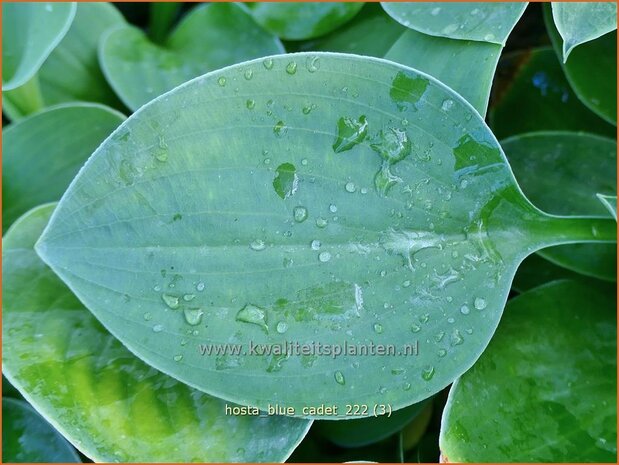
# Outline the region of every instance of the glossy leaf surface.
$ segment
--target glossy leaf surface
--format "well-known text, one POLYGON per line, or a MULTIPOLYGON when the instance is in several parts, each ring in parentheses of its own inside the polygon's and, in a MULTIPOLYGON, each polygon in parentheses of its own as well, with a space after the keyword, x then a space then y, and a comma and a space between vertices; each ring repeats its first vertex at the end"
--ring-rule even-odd
POLYGON ((88 158, 106 137, 124 120, 124 116, 117 112, 101 105, 89 104, 63 105, 48 109, 11 125, 4 130, 2 143, 3 153, 2 165, 3 171, 2 191, 4 203, 2 214, 3 229, 5 230, 22 214, 34 207, 43 203, 59 200, 73 178, 88 158))
MULTIPOLYGON (((617 120, 617 36, 615 31, 590 42, 584 43, 572 51, 569 59, 564 65, 565 75, 576 94, 585 105, 601 117, 615 125, 617 120)), ((563 42, 553 22, 550 6, 545 5, 544 13, 546 26, 556 52, 558 56, 562 55, 563 42)))
POLYGON ((32 98, 32 89, 28 92, 23 92, 21 88, 3 93, 4 103, 9 105, 9 115, 13 120, 21 118, 42 108, 58 104, 79 101, 100 103, 122 109, 122 105, 106 81, 99 66, 97 50, 99 39, 106 30, 124 24, 122 16, 115 7, 108 3, 80 2, 77 6, 75 17, 66 35, 45 61, 34 77, 40 99, 37 105, 29 105, 28 100, 32 98), (11 111, 11 107, 18 109, 11 111))
POLYGON ((453 385, 443 416, 440 441, 442 454, 448 462, 616 462, 616 303, 612 293, 601 293, 594 288, 572 281, 561 281, 532 290, 510 301, 494 338, 477 363, 453 385))
POLYGON ((493 89, 492 102, 489 112, 490 127, 499 140, 507 137, 533 131, 552 130, 563 130, 582 131, 615 137, 616 127, 608 123, 584 106, 571 88, 565 77, 562 67, 554 51, 549 46, 528 51, 505 54, 500 59, 493 89))
MULTIPOLYGON (((305 434, 310 424, 306 421, 274 416, 265 417, 225 415, 225 402, 188 387, 144 364, 104 329, 71 292, 37 256, 32 247, 52 214, 54 204, 33 209, 14 224, 3 240, 3 371, 45 418, 86 455, 95 461, 112 462, 273 462, 285 460, 305 434)), ((171 357, 175 357, 184 350, 180 339, 171 357)))
POLYGON ((32 78, 46 58, 66 33, 75 15, 76 3, 36 2, 7 2, 3 4, 2 19, 2 90, 9 90, 17 88, 32 78))
POLYGON ((555 25, 563 40, 563 61, 566 62, 570 53, 576 46, 595 39, 612 31, 617 29, 617 4, 614 2, 552 2, 552 13, 555 25))
POLYGON ((503 45, 511 31, 522 15, 527 5, 527 2, 500 2, 494 3, 480 2, 447 3, 427 2, 383 2, 382 6, 391 17, 405 26, 430 35, 455 39, 483 41, 503 45))
POLYGON ((212 3, 192 9, 167 39, 162 46, 152 43, 143 31, 130 26, 113 30, 102 40, 100 52, 101 65, 109 82, 126 105, 134 110, 163 93, 194 77, 231 64, 284 51, 279 40, 256 25, 244 7, 234 3, 212 3))
POLYGON ((310 39, 321 36, 339 27, 354 17, 363 6, 364 2, 256 2, 248 4, 255 21, 267 30, 283 39, 292 40, 310 39))
MULTIPOLYGON (((616 159, 617 146, 615 141, 603 137, 579 133, 559 132, 541 132, 512 137, 502 142, 502 146, 506 153, 517 180, 526 196, 538 207, 549 213, 560 215, 609 216, 608 212, 595 196, 599 192, 616 192, 616 159)), ((544 249, 538 253, 555 263, 581 273, 604 279, 616 280, 616 244, 575 244, 544 249)))
POLYGON ((2 402, 2 463, 39 463, 43 462, 52 463, 79 463, 80 459, 75 451, 67 441, 33 409, 25 401, 3 397, 2 402))
POLYGON ((518 190, 500 147, 477 112, 457 94, 429 76, 384 60, 337 54, 293 54, 257 60, 214 72, 181 86, 136 112, 98 149, 68 189, 36 249, 103 324, 131 350, 158 369, 220 398, 263 407, 275 402, 297 409, 296 415, 324 416, 304 409, 330 400, 344 415, 346 403, 387 404, 397 410, 433 395, 472 365, 487 344, 500 317, 517 264, 532 251, 546 245, 572 241, 616 240, 615 220, 564 219, 545 216, 529 204, 518 190), (392 351, 417 352, 417 356, 363 356, 358 352, 339 357, 317 356, 318 349, 281 353, 285 341, 344 348, 344 344, 394 344, 392 351), (206 355, 222 344, 241 344, 241 354, 206 355), (248 344, 264 344, 257 353, 248 344))

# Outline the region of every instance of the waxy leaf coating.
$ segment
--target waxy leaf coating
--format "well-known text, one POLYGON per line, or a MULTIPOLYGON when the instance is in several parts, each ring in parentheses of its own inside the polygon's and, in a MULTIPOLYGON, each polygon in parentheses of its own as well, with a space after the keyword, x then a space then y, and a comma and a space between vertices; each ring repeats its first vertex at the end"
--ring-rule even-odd
POLYGON ((524 12, 527 2, 386 2, 382 2, 383 9, 395 20, 407 27, 430 35, 455 39, 483 41, 503 45, 511 31, 524 12))
POLYGON ((616 2, 552 2, 552 13, 555 24, 563 40, 563 61, 566 62, 571 51, 577 46, 581 44, 595 39, 607 33, 617 29, 617 6, 616 2))
MULTIPOLYGON (((187 386, 159 372, 130 353, 119 341, 109 334, 75 296, 39 258, 32 247, 47 223, 54 208, 53 204, 39 207, 22 216, 5 235, 3 247, 3 372, 34 407, 85 455, 97 462, 273 462, 284 461, 306 434, 311 422, 278 416, 261 417, 226 414, 226 403, 187 386)), ((184 342, 179 340, 173 357, 182 357, 184 342)), ((151 318, 143 316, 145 323, 151 318)))
POLYGON ((31 79, 48 56, 67 32, 75 15, 76 3, 46 2, 7 2, 3 4, 2 19, 2 37, 3 41, 2 54, 2 90, 9 90, 14 89, 24 84, 31 79))
POLYGON ((558 281, 527 292, 509 302, 497 333, 477 363, 452 386, 442 419, 440 442, 443 458, 450 462, 613 462, 617 461, 616 430, 617 414, 616 301, 612 294, 575 281, 558 281))
POLYGON ((340 54, 302 53, 265 58, 232 66, 186 83, 138 110, 97 149, 65 194, 37 246, 37 251, 113 335, 149 364, 190 385, 227 400, 266 408, 273 403, 295 408, 295 415, 332 419, 346 416, 345 404, 358 403, 374 406, 387 405, 395 411, 440 391, 473 364, 488 343, 498 323, 517 264, 535 249, 564 242, 615 240, 615 220, 556 218, 541 213, 522 196, 498 143, 477 112, 455 92, 423 73, 383 60, 340 54), (303 407, 319 407, 326 403, 338 407, 338 417, 303 407), (387 351, 406 355, 379 355, 377 345, 394 345, 387 351))

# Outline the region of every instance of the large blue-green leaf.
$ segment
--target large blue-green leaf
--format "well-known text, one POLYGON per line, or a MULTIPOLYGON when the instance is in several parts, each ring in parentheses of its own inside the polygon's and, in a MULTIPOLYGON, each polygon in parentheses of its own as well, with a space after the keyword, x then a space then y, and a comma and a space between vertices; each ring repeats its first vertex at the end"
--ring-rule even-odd
POLYGON ((524 12, 527 2, 464 2, 460 3, 422 2, 382 2, 382 6, 389 15, 397 21, 407 27, 426 34, 455 39, 481 41, 504 45, 509 34, 524 12))
MULTIPOLYGON (((615 141, 608 138, 586 134, 559 131, 531 133, 513 137, 501 142, 517 179, 525 194, 533 203, 549 213, 560 215, 610 216, 608 212, 595 196, 597 192, 614 193, 617 188, 616 169, 617 159, 617 146, 615 141)), ((603 279, 615 280, 617 261, 615 244, 574 244, 549 248, 539 251, 541 255, 557 264, 587 275, 603 279)))
POLYGON ((530 291, 510 301, 494 338, 478 362, 453 385, 443 415, 440 441, 443 459, 450 462, 613 462, 617 461, 616 304, 614 293, 602 293, 596 288, 574 281, 560 281, 530 291))
POLYGON ((501 56, 494 85, 489 115, 490 126, 499 140, 507 137, 533 131, 552 130, 561 130, 582 131, 614 137, 616 133, 616 127, 610 124, 585 107, 572 90, 566 79, 560 62, 552 48, 544 47, 525 51, 514 52, 501 56))
POLYGON ((3 204, 2 215, 3 231, 7 229, 19 216, 35 206, 52 201, 59 200, 73 178, 87 159, 100 144, 124 119, 123 115, 104 106, 93 104, 78 103, 57 106, 38 113, 9 126, 3 131, 2 148, 3 155, 2 162, 2 190, 3 204))
POLYGON ((294 40, 308 39, 318 37, 334 30, 354 17, 363 6, 364 2, 256 2, 247 4, 255 21, 267 30, 283 39, 294 40))
POLYGON ((25 401, 3 397, 2 402, 2 463, 80 463, 79 457, 70 444, 32 408, 25 401))
POLYGON ((382 405, 395 410, 423 400, 445 387, 474 363, 487 344, 499 320, 516 267, 525 256, 544 246, 577 241, 615 241, 617 224, 612 219, 562 218, 545 215, 528 203, 516 185, 501 148, 478 113, 460 96, 430 76, 388 61, 350 55, 308 53, 265 58, 219 70, 179 87, 135 112, 94 154, 71 184, 36 249, 103 324, 133 352, 162 371, 220 398, 264 408, 275 402, 295 409, 295 415, 335 418, 329 414, 302 409, 332 402, 345 417, 347 403, 368 404, 368 416, 382 405), (316 354, 313 343, 331 347, 371 344, 388 344, 405 355, 362 356, 362 349, 337 357, 316 354), (207 355, 222 344, 241 344, 245 354, 207 355), (281 353, 284 341, 299 342, 298 351, 281 353), (249 343, 268 347, 256 354, 249 343))
MULTIPOLYGON (((563 66, 566 77, 576 94, 585 106, 612 124, 616 125, 617 117, 617 35, 615 31, 592 41, 582 44, 571 52, 570 58, 563 66)), ((562 39, 554 24, 550 6, 545 4, 544 17, 548 33, 558 56, 562 56, 562 39)))
POLYGON ((4 2, 2 12, 2 91, 14 89, 24 84, 32 78, 47 57, 65 35, 75 15, 76 3, 46 2, 4 2))
MULTIPOLYGON (((113 462, 272 462, 285 460, 307 432, 309 421, 276 416, 227 415, 225 402, 192 389, 145 364, 129 352, 121 343, 108 333, 72 293, 36 255, 32 247, 50 218, 54 204, 35 208, 19 219, 7 233, 3 242, 3 372, 37 410, 83 453, 94 461, 113 462)), ((185 335, 169 354, 170 359, 179 359, 188 346, 184 346, 192 335, 185 335)), ((195 328, 197 334, 204 330, 195 328)))
POLYGON ((616 2, 552 2, 552 13, 555 25, 563 40, 563 61, 566 62, 571 51, 578 45, 588 42, 617 29, 617 6, 616 2))
POLYGON ((243 6, 233 3, 213 3, 192 9, 161 46, 151 42, 144 32, 135 27, 123 27, 113 30, 102 39, 100 50, 101 65, 108 80, 119 96, 128 107, 134 110, 163 93, 190 79, 206 72, 249 59, 282 52, 283 48, 279 40, 256 25, 243 6))
POLYGON ((4 111, 11 119, 15 120, 46 107, 62 103, 81 101, 101 103, 118 108, 122 106, 106 81, 99 66, 97 52, 99 38, 109 28, 124 24, 122 16, 110 3, 79 2, 75 17, 68 32, 42 65, 31 84, 8 92, 3 92, 4 111), (39 100, 32 102, 33 95, 38 95, 39 100))

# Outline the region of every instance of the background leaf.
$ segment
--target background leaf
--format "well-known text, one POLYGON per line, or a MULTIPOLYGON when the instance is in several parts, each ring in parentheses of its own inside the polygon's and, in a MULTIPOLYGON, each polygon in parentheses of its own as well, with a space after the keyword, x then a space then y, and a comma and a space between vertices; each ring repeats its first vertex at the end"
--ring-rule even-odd
POLYGON ((257 2, 247 4, 255 21, 267 30, 283 39, 290 40, 300 40, 318 37, 334 30, 344 24, 355 16, 363 6, 363 2, 257 2))
POLYGON ((74 17, 76 8, 76 3, 36 2, 8 2, 3 5, 2 24, 2 72, 3 76, 2 91, 14 89, 30 80, 50 53, 66 33, 74 17))
POLYGON ((563 61, 566 62, 571 51, 577 46, 581 44, 595 39, 607 33, 617 29, 617 6, 615 2, 552 2, 552 14, 555 25, 563 40, 563 61))
POLYGON ((97 52, 99 39, 106 30, 125 23, 123 17, 111 3, 79 2, 75 17, 66 35, 45 61, 34 78, 37 82, 40 101, 35 105, 29 105, 28 100, 32 97, 30 91, 23 92, 21 88, 3 93, 4 110, 13 121, 46 107, 58 104, 79 101, 100 103, 117 108, 122 109, 122 105, 106 81, 99 66, 97 52))
POLYGON ((339 421, 335 422, 331 421, 317 421, 315 427, 320 434, 327 439, 337 445, 343 447, 359 447, 378 442, 394 434, 399 431, 416 418, 427 405, 427 402, 423 401, 392 413, 391 416, 384 415, 376 417, 372 417, 355 420, 339 421))
POLYGON ((2 148, 3 152, 2 166, 3 170, 2 192, 4 203, 2 211, 3 230, 7 229, 21 214, 42 203, 58 200, 86 160, 105 138, 124 120, 124 116, 117 112, 101 105, 79 103, 71 105, 60 105, 31 116, 6 128, 3 132, 2 148))
POLYGON ((161 94, 192 78, 212 70, 250 59, 283 52, 281 44, 277 38, 264 31, 254 23, 250 15, 237 3, 212 3, 192 9, 176 28, 162 46, 156 45, 149 40, 144 32, 135 27, 118 28, 110 33, 102 40, 100 54, 101 63, 108 80, 125 104, 134 110, 161 94))
MULTIPOLYGON (((6 235, 3 244, 3 371, 45 418, 86 455, 95 461, 216 462, 272 462, 285 460, 310 427, 308 421, 272 416, 266 417, 225 415, 225 402, 194 390, 160 373, 134 356, 102 327, 71 292, 36 255, 32 247, 51 215, 55 205, 48 205, 34 209, 17 221, 6 235)), ((184 349, 180 341, 170 357, 174 357, 184 349)))
POLYGON ((478 362, 453 385, 443 418, 440 441, 442 454, 447 462, 616 462, 616 302, 612 293, 601 293, 597 289, 572 281, 561 281, 528 292, 509 302, 496 335, 478 362))
POLYGON ((550 48, 545 47, 505 54, 501 57, 492 93, 492 101, 489 113, 490 126, 499 140, 511 136, 533 131, 552 130, 565 130, 582 131, 599 134, 615 138, 616 128, 585 107, 572 90, 564 75, 561 65, 554 51, 550 48))
MULTIPOLYGON (((566 77, 576 94, 583 103, 587 107, 610 123, 616 125, 617 117, 617 37, 615 31, 590 42, 584 43, 572 51, 569 59, 563 66, 566 77)), ((544 17, 548 32, 557 55, 562 57, 562 39, 554 25, 549 5, 545 5, 544 12, 544 17)))
POLYGON ((509 34, 522 15, 527 5, 527 2, 499 2, 495 3, 479 2, 453 3, 421 2, 382 2, 382 6, 391 17, 405 26, 420 32, 435 36, 466 40, 472 40, 488 42, 504 45, 509 34))
POLYGON ((459 93, 476 108, 481 115, 485 115, 494 74, 501 49, 499 45, 480 42, 455 40, 423 34, 404 27, 391 19, 378 5, 368 3, 362 12, 342 30, 337 31, 321 40, 310 42, 301 49, 305 51, 313 50, 339 52, 373 56, 390 60, 430 74, 459 93))
POLYGON ((2 402, 2 463, 79 463, 80 459, 69 443, 33 409, 25 401, 3 397, 2 402))
POLYGON ((537 248, 566 241, 615 240, 616 221, 545 217, 520 194, 499 145, 477 112, 452 90, 428 76, 387 61, 348 55, 310 53, 277 56, 236 65, 187 83, 134 113, 95 153, 67 191, 37 247, 39 253, 115 336, 150 364, 184 382, 224 399, 264 407, 273 402, 296 408, 297 415, 326 416, 301 410, 330 400, 344 414, 348 403, 387 404, 396 410, 431 396, 471 366, 488 342, 499 320, 517 263, 537 248), (207 356, 196 351, 197 344, 249 343, 274 344, 290 341, 335 345, 393 343, 399 351, 418 340, 417 356, 349 356, 337 358, 270 354, 207 356))
POLYGON ((597 193, 597 197, 609 211, 613 217, 617 220, 617 196, 611 196, 597 193))
MULTIPOLYGON (((616 141, 602 137, 580 133, 558 132, 542 132, 520 135, 501 142, 517 180, 527 197, 538 207, 547 212, 558 215, 610 216, 596 197, 597 192, 616 192, 616 141)), ((540 250, 539 254, 559 265, 590 276, 610 280, 616 280, 616 244, 575 244, 540 250)))

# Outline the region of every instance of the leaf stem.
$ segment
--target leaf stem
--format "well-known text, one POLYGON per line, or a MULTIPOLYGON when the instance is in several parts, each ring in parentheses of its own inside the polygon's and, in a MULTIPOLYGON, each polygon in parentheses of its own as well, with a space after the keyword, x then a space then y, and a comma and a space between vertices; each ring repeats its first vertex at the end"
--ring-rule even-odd
POLYGON ((582 243, 609 243, 617 241, 617 223, 613 218, 563 216, 543 215, 540 220, 530 225, 541 239, 540 248, 563 244, 582 243))

